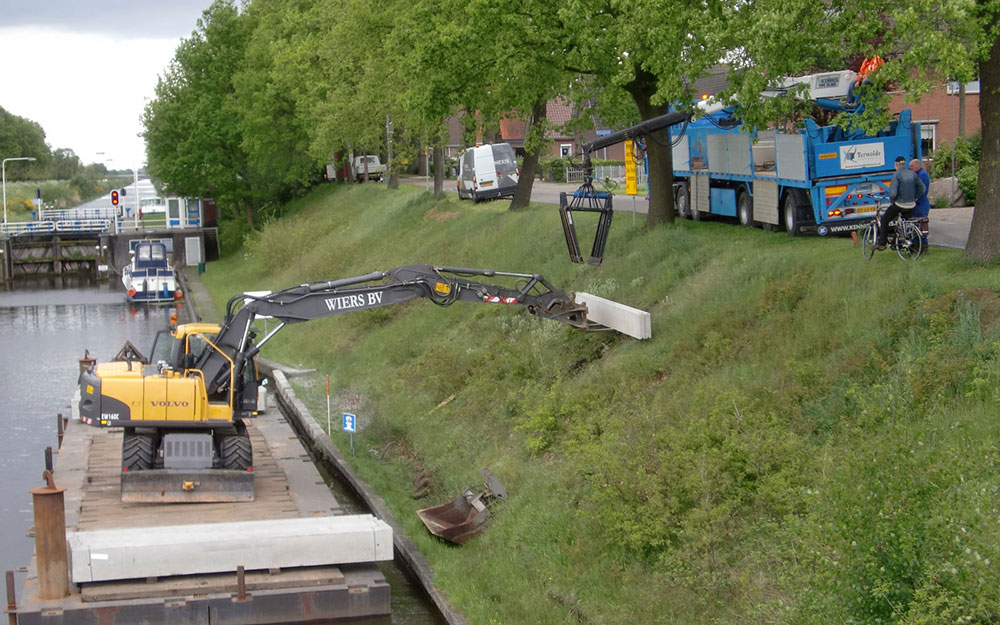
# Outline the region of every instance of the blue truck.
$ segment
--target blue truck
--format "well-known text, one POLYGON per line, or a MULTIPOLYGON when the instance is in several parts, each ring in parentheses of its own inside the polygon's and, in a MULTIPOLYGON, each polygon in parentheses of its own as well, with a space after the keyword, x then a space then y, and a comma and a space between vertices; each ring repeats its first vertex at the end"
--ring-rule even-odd
MULTIPOLYGON (((742 226, 761 226, 772 231, 783 228, 791 237, 812 231, 822 236, 857 229, 873 217, 879 200, 887 196, 896 157, 921 158, 920 125, 912 122, 910 110, 903 110, 887 127, 873 135, 832 126, 822 126, 807 118, 802 128, 788 132, 777 129, 750 130, 738 122, 731 107, 720 108, 684 125, 671 126, 675 202, 679 216, 697 220, 710 214, 737 218, 742 226)), ((823 109, 855 114, 861 109, 851 109, 839 100, 818 97, 812 100, 823 109)), ((843 73, 817 75, 828 83, 843 73)))

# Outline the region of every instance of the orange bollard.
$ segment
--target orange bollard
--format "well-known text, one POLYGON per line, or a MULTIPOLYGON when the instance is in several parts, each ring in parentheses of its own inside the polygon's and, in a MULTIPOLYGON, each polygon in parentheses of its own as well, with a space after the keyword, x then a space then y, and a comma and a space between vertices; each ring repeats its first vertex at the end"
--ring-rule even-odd
POLYGON ((54 600, 69 596, 69 583, 67 546, 65 529, 64 488, 56 486, 51 471, 44 471, 43 476, 47 485, 29 490, 33 498, 33 504, 35 535, 35 546, 39 585, 38 599, 43 600, 54 600))

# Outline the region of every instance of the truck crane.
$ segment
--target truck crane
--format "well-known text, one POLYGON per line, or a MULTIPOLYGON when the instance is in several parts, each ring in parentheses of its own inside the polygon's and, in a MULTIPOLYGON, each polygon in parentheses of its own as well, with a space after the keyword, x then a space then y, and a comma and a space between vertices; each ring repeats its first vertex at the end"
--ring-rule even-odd
POLYGON ((605 191, 596 191, 593 186, 593 170, 590 154, 595 151, 625 141, 648 136, 657 131, 688 121, 691 114, 681 111, 675 111, 648 120, 620 131, 598 138, 581 146, 583 151, 584 184, 571 195, 560 193, 559 213, 571 261, 578 263, 584 263, 577 236, 572 212, 599 212, 597 229, 588 264, 601 265, 613 215, 612 195, 605 191))
MULTIPOLYGON (((673 167, 672 176, 676 210, 679 216, 698 221, 710 215, 734 218, 745 227, 758 225, 773 231, 783 227, 791 237, 814 231, 821 236, 853 231, 872 219, 880 199, 887 197, 895 157, 921 158, 921 129, 909 109, 902 109, 885 129, 869 134, 859 129, 847 130, 834 125, 822 126, 814 119, 806 118, 799 129, 745 127, 739 117, 737 100, 722 101, 713 97, 693 104, 694 115, 676 110, 583 145, 585 182, 576 192, 560 196, 560 215, 571 261, 584 263, 572 215, 573 211, 600 212, 595 240, 587 264, 601 264, 613 214, 611 194, 593 189, 590 152, 625 140, 639 138, 665 128, 669 129, 673 167)), ((845 103, 857 75, 851 70, 841 70, 780 79, 760 93, 763 98, 793 96, 827 111, 856 117, 865 110, 865 103, 845 103)))
POLYGON ((600 329, 587 320, 587 305, 575 303, 571 295, 554 288, 542 275, 428 265, 412 265, 336 280, 298 285, 264 295, 239 294, 229 300, 223 324, 185 323, 158 335, 147 363, 130 359, 92 365, 80 374, 79 419, 96 427, 123 427, 121 498, 127 502, 175 502, 248 501, 253 499, 253 452, 245 420, 257 415, 259 377, 255 358, 261 347, 286 325, 425 298, 442 307, 461 301, 525 306, 530 314, 587 330, 600 329), (253 322, 262 315, 276 318, 281 322, 257 343, 253 322), (514 281, 513 288, 473 280, 482 277, 514 281))

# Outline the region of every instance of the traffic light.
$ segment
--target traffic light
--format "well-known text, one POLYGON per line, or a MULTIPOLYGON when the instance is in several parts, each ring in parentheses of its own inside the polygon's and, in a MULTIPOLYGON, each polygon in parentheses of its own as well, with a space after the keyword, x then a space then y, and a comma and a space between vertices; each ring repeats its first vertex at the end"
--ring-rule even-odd
POLYGON ((123 197, 127 195, 127 190, 126 188, 122 188, 120 192, 120 195, 123 197))
POLYGON ((111 202, 113 206, 117 206, 119 203, 119 194, 117 190, 113 190, 111 193, 111 202))

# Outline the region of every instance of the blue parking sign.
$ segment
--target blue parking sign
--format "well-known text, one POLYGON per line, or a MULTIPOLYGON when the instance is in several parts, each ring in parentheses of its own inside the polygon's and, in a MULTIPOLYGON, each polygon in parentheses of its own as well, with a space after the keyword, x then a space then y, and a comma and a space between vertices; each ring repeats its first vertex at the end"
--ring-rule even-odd
POLYGON ((356 415, 349 413, 343 413, 343 431, 352 433, 356 432, 356 415))

